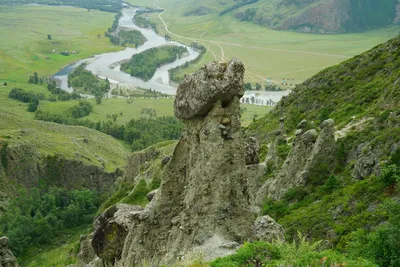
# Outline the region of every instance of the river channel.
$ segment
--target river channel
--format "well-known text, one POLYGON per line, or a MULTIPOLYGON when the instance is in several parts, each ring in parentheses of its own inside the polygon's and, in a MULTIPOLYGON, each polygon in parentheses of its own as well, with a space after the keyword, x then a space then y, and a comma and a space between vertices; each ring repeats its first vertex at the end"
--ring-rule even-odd
POLYGON ((68 86, 68 74, 81 64, 87 62, 86 69, 102 78, 108 78, 111 83, 117 84, 121 87, 140 87, 146 89, 151 89, 163 93, 173 95, 176 93, 176 88, 170 84, 168 70, 172 69, 196 58, 199 56, 199 52, 191 48, 176 42, 166 41, 164 37, 157 35, 153 30, 141 28, 134 23, 133 18, 138 9, 136 8, 128 8, 122 10, 122 16, 119 21, 119 27, 129 30, 138 30, 146 37, 147 41, 141 46, 136 49, 127 47, 125 50, 97 55, 91 58, 81 60, 64 68, 52 77, 60 81, 60 88, 71 93, 74 89, 68 86), (178 59, 172 63, 166 64, 158 68, 155 74, 149 81, 145 81, 130 75, 120 70, 120 66, 121 62, 128 60, 134 55, 154 47, 158 47, 163 45, 173 45, 186 47, 188 51, 182 58, 178 59))

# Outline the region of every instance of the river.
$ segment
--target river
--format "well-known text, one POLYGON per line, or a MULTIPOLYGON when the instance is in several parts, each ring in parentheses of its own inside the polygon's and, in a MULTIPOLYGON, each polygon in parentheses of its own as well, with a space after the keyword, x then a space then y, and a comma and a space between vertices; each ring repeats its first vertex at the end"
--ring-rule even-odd
POLYGON ((108 78, 111 83, 116 83, 121 87, 130 87, 134 86, 146 89, 151 89, 163 93, 173 95, 176 93, 176 87, 170 85, 168 70, 172 69, 196 58, 199 56, 199 52, 191 48, 176 42, 170 41, 166 41, 165 38, 158 35, 152 30, 141 28, 134 24, 133 18, 138 9, 135 8, 122 9, 122 16, 119 21, 119 27, 126 29, 134 29, 138 30, 146 37, 147 41, 141 46, 136 49, 127 47, 125 50, 97 55, 91 58, 81 60, 64 68, 52 77, 60 81, 60 88, 71 93, 74 89, 68 86, 68 74, 81 64, 87 62, 86 69, 102 78, 108 78), (120 62, 128 60, 134 55, 154 47, 158 47, 163 45, 173 45, 186 47, 189 51, 182 58, 178 59, 172 63, 159 67, 154 75, 149 81, 145 81, 130 75, 120 70, 120 62))

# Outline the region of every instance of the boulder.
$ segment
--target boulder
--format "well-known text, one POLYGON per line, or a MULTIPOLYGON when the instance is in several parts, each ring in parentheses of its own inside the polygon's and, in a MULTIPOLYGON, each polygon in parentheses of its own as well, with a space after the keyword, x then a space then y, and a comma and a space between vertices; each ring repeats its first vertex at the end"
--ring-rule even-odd
POLYGON ((174 107, 174 111, 176 116, 181 119, 190 119, 199 116, 206 116, 212 108, 216 101, 220 100, 224 106, 228 105, 236 97, 240 99, 244 94, 243 82, 244 72, 244 65, 238 60, 234 58, 230 62, 226 63, 213 62, 203 67, 195 73, 185 78, 178 87, 174 107))
POLYGON ((258 140, 254 137, 250 137, 245 144, 246 156, 246 165, 257 164, 259 163, 259 150, 260 148, 258 140))
POLYGON ((269 216, 268 215, 266 216, 262 216, 257 218, 253 226, 253 230, 257 240, 269 242, 277 241, 277 240, 281 241, 285 241, 284 235, 284 231, 281 225, 280 225, 273 219, 269 216))
POLYGON ((113 263, 120 258, 124 242, 130 227, 132 227, 141 215, 143 208, 139 206, 126 204, 116 204, 108 209, 108 210, 99 216, 94 223, 94 229, 93 237, 91 241, 92 246, 97 256, 107 263, 113 263))
POLYGON ((11 251, 11 250, 8 249, 8 245, 9 241, 7 237, 1 237, 0 240, 0 267, 17 267, 19 266, 16 259, 11 251))

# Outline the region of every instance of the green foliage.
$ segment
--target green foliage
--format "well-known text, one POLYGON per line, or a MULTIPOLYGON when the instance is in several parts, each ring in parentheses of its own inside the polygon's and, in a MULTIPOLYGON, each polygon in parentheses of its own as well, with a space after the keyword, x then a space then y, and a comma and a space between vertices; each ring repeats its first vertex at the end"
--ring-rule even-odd
POLYGON ((240 1, 237 1, 234 5, 223 10, 218 14, 221 16, 234 10, 246 5, 249 5, 257 2, 260 0, 244 0, 240 1))
POLYGON ((140 15, 143 15, 141 14, 154 13, 158 13, 163 11, 162 9, 158 9, 148 8, 150 9, 141 10, 137 11, 135 17, 134 15, 134 20, 136 25, 142 28, 150 28, 154 30, 157 34, 157 25, 153 22, 150 21, 146 18, 140 15))
POLYGON ((336 189, 340 187, 340 183, 336 176, 332 174, 332 176, 331 174, 325 184, 325 187, 328 192, 331 192, 336 189))
POLYGON ((223 258, 219 258, 215 260, 211 263, 211 267, 222 267, 245 266, 262 266, 266 264, 272 260, 280 259, 282 256, 277 246, 269 243, 261 242, 255 242, 253 243, 247 243, 242 247, 234 254, 223 258))
POLYGON ((247 243, 237 250, 236 254, 231 255, 223 258, 219 258, 211 262, 211 267, 225 267, 244 266, 248 267, 252 266, 256 267, 263 266, 279 267, 280 266, 308 266, 312 267, 327 266, 332 266, 365 267, 375 267, 377 266, 363 259, 350 258, 330 250, 320 251, 317 249, 321 242, 310 243, 306 241, 306 238, 300 234, 298 234, 298 241, 284 243, 280 242, 276 243, 257 242, 251 243, 247 243))
POLYGON ((9 98, 22 101, 22 102, 26 103, 30 103, 32 102, 40 99, 41 100, 45 98, 44 94, 40 93, 29 92, 24 90, 25 89, 18 88, 14 88, 10 91, 9 96, 9 98))
POLYGON ((61 101, 74 100, 83 98, 79 94, 75 92, 71 93, 69 93, 57 87, 56 82, 53 80, 48 80, 47 83, 47 88, 52 94, 49 98, 48 100, 51 101, 56 101, 57 99, 61 101))
POLYGON ((351 234, 349 244, 347 249, 351 255, 365 258, 383 267, 395 267, 400 266, 400 204, 394 201, 390 201, 384 204, 384 208, 389 214, 389 222, 382 224, 372 231, 368 231, 363 228, 361 228, 351 234))
POLYGON ((70 109, 70 113, 73 119, 74 118, 81 118, 90 114, 93 108, 91 104, 87 101, 81 100, 78 105, 74 106, 70 109))
POLYGON ((93 218, 92 214, 97 210, 98 203, 96 194, 89 190, 83 190, 69 191, 59 188, 51 188, 47 190, 34 188, 29 191, 21 189, 16 197, 12 199, 7 208, 0 218, 0 231, 10 238, 10 247, 13 252, 18 255, 22 253, 27 248, 33 244, 48 244, 61 228, 75 227, 84 224, 89 223, 93 218))
POLYGON ((80 88, 83 88, 83 93, 89 93, 93 95, 102 95, 110 90, 110 83, 108 79, 104 80, 99 78, 89 71, 85 70, 86 64, 84 63, 77 67, 74 71, 68 75, 68 85, 74 87, 75 90, 82 91, 80 88))
POLYGON ((34 99, 36 100, 33 100, 29 103, 27 111, 28 110, 30 112, 35 112, 37 109, 39 104, 39 100, 38 99, 34 99))
POLYGON ((147 40, 143 34, 139 31, 137 30, 131 30, 127 31, 123 30, 119 32, 118 36, 120 40, 120 44, 124 46, 129 45, 134 45, 136 49, 137 48, 144 44, 147 40))
POLYGON ((158 117, 133 119, 124 125, 117 124, 115 121, 103 121, 93 122, 89 120, 85 120, 77 119, 89 114, 92 109, 85 100, 78 105, 73 107, 68 114, 62 114, 46 112, 39 109, 35 114, 35 119, 54 122, 62 124, 75 125, 79 125, 94 129, 124 141, 132 147, 132 151, 136 151, 141 150, 153 144, 168 140, 177 140, 180 136, 183 126, 183 125, 180 121, 173 117, 158 117))
POLYGON ((289 153, 290 153, 291 147, 285 140, 280 140, 277 147, 277 156, 284 160, 285 160, 289 153))
POLYGON ((380 177, 380 179, 386 186, 392 185, 396 183, 400 183, 400 166, 396 165, 392 164, 394 165, 390 165, 386 166, 382 169, 382 173, 380 177))
POLYGON ((180 76, 181 71, 188 68, 192 65, 198 63, 203 57, 207 51, 206 47, 205 46, 196 44, 197 45, 192 44, 192 47, 199 51, 200 53, 198 57, 190 61, 186 62, 182 65, 169 70, 169 75, 171 80, 177 83, 180 83, 186 76, 187 75, 180 76))
POLYGON ((120 69, 128 73, 133 76, 138 77, 142 79, 147 81, 153 76, 156 71, 158 67, 164 64, 173 62, 178 58, 182 56, 188 50, 184 47, 178 46, 163 46, 149 49, 139 54, 133 55, 130 61, 122 64, 120 69))
POLYGON ((136 186, 135 186, 133 190, 128 196, 121 200, 122 203, 134 204, 139 205, 144 205, 148 202, 147 197, 146 197, 149 192, 146 181, 143 179, 142 178, 136 186))

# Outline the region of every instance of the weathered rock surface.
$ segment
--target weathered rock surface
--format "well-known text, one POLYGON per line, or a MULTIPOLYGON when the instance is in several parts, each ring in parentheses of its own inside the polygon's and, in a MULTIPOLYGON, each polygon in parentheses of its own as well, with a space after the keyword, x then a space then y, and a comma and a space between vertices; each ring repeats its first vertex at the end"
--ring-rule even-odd
POLYGON ((124 242, 130 228, 131 227, 135 227, 135 223, 137 223, 141 217, 143 208, 139 206, 124 204, 116 204, 108 209, 108 210, 99 216, 94 223, 94 233, 91 242, 95 252, 105 263, 115 263, 115 261, 119 260, 121 255, 124 242))
POLYGON ((275 240, 283 241, 285 240, 284 235, 284 231, 281 225, 280 225, 273 219, 269 216, 260 216, 262 217, 258 217, 254 223, 253 230, 257 240, 269 242, 277 241, 275 240))
MULTIPOLYGON (((265 218, 254 225, 255 217, 251 210, 249 199, 259 187, 252 186, 265 171, 265 165, 257 164, 259 144, 254 138, 246 142, 241 130, 239 97, 243 94, 243 81, 244 69, 242 63, 235 59, 228 63, 212 63, 186 79, 180 87, 175 104, 175 112, 185 125, 185 131, 168 161, 164 164, 161 156, 158 167, 162 169, 160 188, 148 195, 149 202, 143 210, 136 206, 117 204, 109 209, 97 219, 94 225, 95 232, 91 241, 95 253, 106 266, 131 266, 145 263, 172 264, 180 260, 196 259, 200 256, 208 260, 234 253, 236 248, 245 241, 254 240, 258 236, 264 240, 280 237, 281 229, 272 221, 265 218)), ((131 158, 124 177, 124 181, 137 181, 139 177, 143 177, 143 164, 155 156, 148 152, 131 158)))
MULTIPOLYGON (((303 133, 302 129, 298 129, 296 132, 296 136, 293 142, 291 150, 286 160, 277 174, 274 178, 267 180, 258 193, 255 204, 260 205, 265 197, 266 196, 273 199, 281 199, 288 190, 295 187, 307 185, 306 184, 309 178, 310 173, 317 164, 325 164, 330 167, 334 166, 334 160, 336 145, 334 135, 334 124, 333 120, 329 119, 321 123, 321 130, 319 134, 313 129, 303 133)), ((303 125, 300 125, 303 128, 303 125)))
POLYGON ((372 148, 369 142, 359 144, 355 152, 356 163, 355 161, 353 172, 352 174, 354 178, 359 179, 363 179, 374 173, 377 174, 378 172, 378 153, 372 150, 372 148))
POLYGON ((92 234, 90 235, 82 235, 80 238, 80 249, 77 255, 78 262, 77 267, 84 267, 93 262, 98 258, 96 254, 92 245, 92 240, 93 236, 92 234))
POLYGON ((1 237, 0 240, 0 267, 15 267, 19 266, 17 263, 17 261, 13 254, 8 248, 8 243, 9 241, 7 237, 1 237))
POLYGON ((227 105, 236 97, 240 98, 244 95, 243 80, 244 66, 239 60, 234 59, 227 63, 220 63, 214 62, 207 65, 192 75, 188 76, 179 86, 175 100, 175 115, 181 119, 189 119, 198 116, 206 116, 217 100, 221 101, 223 105, 227 105))
POLYGON ((82 161, 74 159, 67 159, 61 155, 57 155, 44 157, 32 146, 23 143, 9 144, 6 151, 7 171, 9 179, 23 186, 28 188, 37 186, 39 177, 45 181, 49 185, 71 189, 75 189, 86 188, 102 192, 115 182, 114 181, 124 173, 118 169, 114 172, 107 172, 102 167, 94 165, 87 165, 82 161))
POLYGON ((260 146, 258 140, 254 137, 249 137, 245 145, 246 155, 246 165, 257 164, 259 163, 259 152, 260 146))
MULTIPOLYGON (((212 63, 186 79, 178 90, 175 111, 176 115, 184 120, 186 130, 176 148, 169 163, 164 167, 163 180, 156 199, 143 212, 146 216, 139 226, 131 229, 126 240, 122 255, 122 263, 140 262, 146 259, 173 262, 185 255, 206 252, 211 248, 216 249, 224 243, 233 241, 240 243, 252 237, 252 217, 249 211, 247 199, 245 174, 246 170, 244 139, 240 130, 240 113, 239 98, 243 92, 243 79, 244 69, 242 63, 235 59, 228 63, 212 63), (222 124, 225 128, 221 129, 222 124)), ((229 252, 227 248, 220 249, 229 252)))

